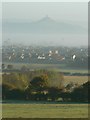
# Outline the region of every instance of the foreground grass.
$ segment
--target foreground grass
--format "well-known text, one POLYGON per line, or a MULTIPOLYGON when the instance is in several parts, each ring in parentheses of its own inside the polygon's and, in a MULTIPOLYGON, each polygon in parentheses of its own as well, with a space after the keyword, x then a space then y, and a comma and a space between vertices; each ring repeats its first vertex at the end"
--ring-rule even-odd
POLYGON ((3 118, 17 118, 21 117, 22 118, 88 118, 88 105, 86 104, 3 104, 2 107, 3 112, 2 113, 3 118))

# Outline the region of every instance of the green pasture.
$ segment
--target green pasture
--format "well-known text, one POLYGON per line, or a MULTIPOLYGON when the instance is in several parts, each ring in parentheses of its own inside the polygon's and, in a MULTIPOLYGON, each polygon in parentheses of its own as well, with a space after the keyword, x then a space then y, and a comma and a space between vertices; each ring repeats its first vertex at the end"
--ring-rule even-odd
POLYGON ((32 70, 44 69, 57 71, 64 72, 77 73, 88 73, 88 69, 74 68, 70 68, 68 67, 64 64, 33 64, 29 63, 31 64, 27 63, 4 63, 5 65, 12 64, 14 69, 20 69, 23 67, 21 66, 26 66, 26 67, 31 69, 32 70))
POLYGON ((3 104, 2 107, 2 114, 3 118, 88 118, 88 104, 37 104, 33 103, 35 104, 3 104))

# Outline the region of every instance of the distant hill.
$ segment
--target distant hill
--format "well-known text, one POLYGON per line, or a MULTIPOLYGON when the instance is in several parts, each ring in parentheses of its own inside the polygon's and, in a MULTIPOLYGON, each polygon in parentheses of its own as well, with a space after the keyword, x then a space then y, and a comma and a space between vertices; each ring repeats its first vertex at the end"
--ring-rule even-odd
POLYGON ((23 33, 27 32, 40 34, 42 33, 46 33, 48 34, 51 33, 49 34, 53 33, 57 34, 61 33, 65 34, 63 33, 67 34, 70 33, 68 34, 74 33, 78 34, 82 33, 86 33, 85 27, 84 29, 82 26, 81 26, 68 23, 62 22, 58 22, 47 16, 45 16, 45 17, 37 21, 33 22, 24 23, 20 22, 22 23, 18 22, 20 23, 16 22, 12 22, 4 23, 3 26, 3 30, 9 32, 25 32, 23 33))

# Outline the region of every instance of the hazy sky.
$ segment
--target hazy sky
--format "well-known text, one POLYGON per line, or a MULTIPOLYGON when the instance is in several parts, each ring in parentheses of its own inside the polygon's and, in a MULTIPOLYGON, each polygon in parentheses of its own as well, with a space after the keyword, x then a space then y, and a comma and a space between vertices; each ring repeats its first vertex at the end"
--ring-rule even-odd
POLYGON ((87 2, 88 4, 88 0, 2 0, 2 2, 87 2))
POLYGON ((57 2, 55 3, 51 2, 53 3, 47 2, 49 3, 26 3, 28 2, 24 3, 20 2, 19 3, 15 2, 16 3, 3 3, 3 10, 2 8, 3 15, 3 19, 15 20, 16 19, 25 20, 26 18, 27 22, 29 20, 36 20, 41 18, 45 16, 46 15, 50 16, 51 17, 56 20, 64 20, 77 21, 81 22, 83 21, 87 22, 88 14, 88 3, 72 3, 74 2, 70 3, 69 2, 67 3, 57 3, 57 2))
MULTIPOLYGON (((19 2, 20 3, 14 2, 16 3, 11 3, 7 2, 9 3, 3 3, 2 6, 2 14, 3 22, 25 22, 36 21, 42 18, 47 15, 53 19, 57 21, 63 21, 65 22, 74 24, 79 25, 83 27, 87 28, 88 22, 88 3, 73 3, 67 2, 61 3, 53 2, 39 3, 41 2, 35 3, 36 2, 32 3, 24 2, 25 3, 19 2)), ((8 39, 8 37, 9 37, 14 40, 15 39, 22 39, 24 41, 25 36, 27 39, 28 41, 31 38, 35 40, 35 35, 34 37, 29 35, 26 37, 26 35, 20 38, 21 35, 16 35, 5 34, 5 37, 2 39, 8 39)), ((79 37, 76 35, 77 38, 75 38, 73 39, 74 43, 76 43, 76 42, 81 39, 80 43, 79 42, 79 46, 81 42, 83 40, 82 44, 87 44, 87 34, 85 35, 79 35, 79 37), (75 42, 75 39, 78 40, 75 42)), ((70 43, 70 39, 71 37, 71 41, 73 37, 73 36, 68 37, 62 35, 62 38, 60 38, 61 39, 65 37, 67 40, 67 37, 70 43)), ((43 37, 40 38, 40 37, 37 39, 43 39, 44 35, 43 37)), ((48 41, 48 36, 46 38, 47 40, 45 41, 48 41)), ((57 40, 59 40, 59 38, 60 37, 59 35, 57 40)), ((74 44, 71 42, 71 44, 69 45, 74 44)), ((74 34, 74 38, 75 36, 74 34)), ((54 39, 53 40, 54 42, 54 39)))

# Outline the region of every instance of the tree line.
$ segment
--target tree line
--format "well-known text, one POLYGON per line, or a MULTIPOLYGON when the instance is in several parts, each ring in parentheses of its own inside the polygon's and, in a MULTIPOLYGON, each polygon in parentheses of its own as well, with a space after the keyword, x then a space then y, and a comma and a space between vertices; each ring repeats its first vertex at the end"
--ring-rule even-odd
POLYGON ((2 99, 5 100, 22 100, 39 101, 54 101, 71 102, 89 102, 89 99, 88 92, 90 89, 90 81, 87 82, 82 85, 79 86, 78 84, 69 83, 67 86, 64 86, 64 78, 62 73, 54 72, 45 70, 41 70, 39 71, 28 72, 18 73, 4 73, 2 77, 3 81, 2 86, 2 99))

